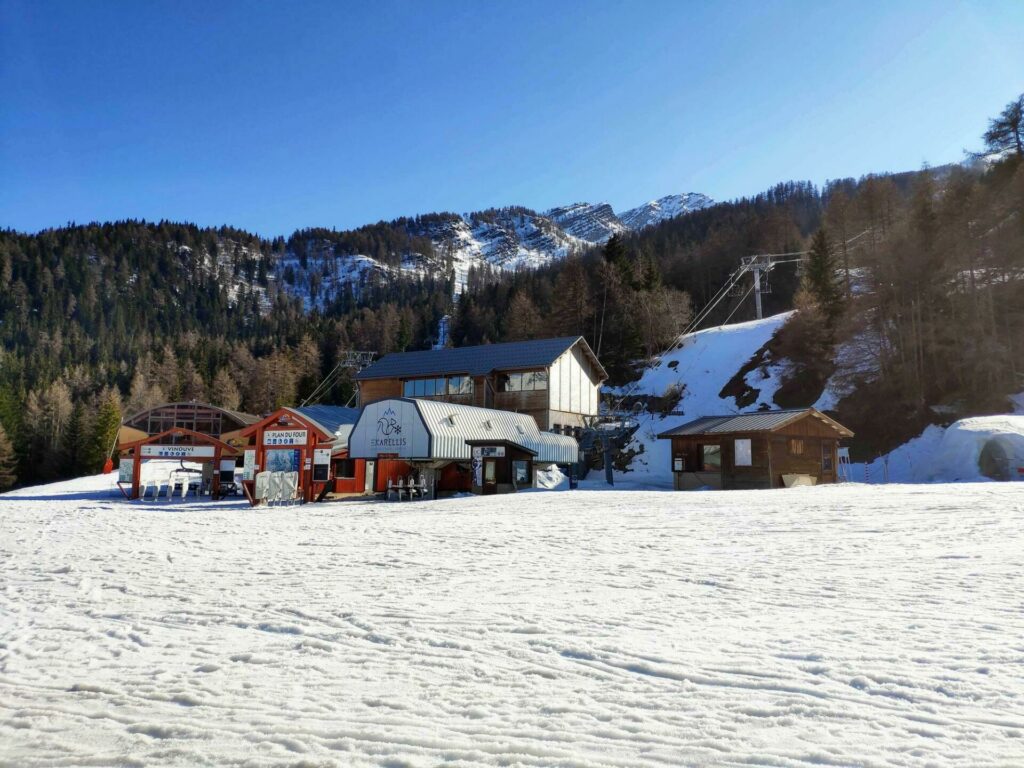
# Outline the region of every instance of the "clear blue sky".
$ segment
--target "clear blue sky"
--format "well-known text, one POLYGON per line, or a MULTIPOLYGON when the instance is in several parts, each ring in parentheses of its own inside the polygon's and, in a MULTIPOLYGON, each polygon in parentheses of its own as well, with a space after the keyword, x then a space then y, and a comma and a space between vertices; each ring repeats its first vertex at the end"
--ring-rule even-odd
POLYGON ((270 236, 307 226, 349 227, 406 214, 520 204, 540 209, 575 201, 608 201, 619 211, 665 194, 694 190, 728 200, 788 179, 823 180, 960 160, 964 148, 976 148, 987 120, 1024 89, 1024 1, 963 3, 681 2, 293 2, 68 2, 0 0, 0 226, 32 231, 73 221, 131 218, 186 220, 205 225, 228 223, 270 236))

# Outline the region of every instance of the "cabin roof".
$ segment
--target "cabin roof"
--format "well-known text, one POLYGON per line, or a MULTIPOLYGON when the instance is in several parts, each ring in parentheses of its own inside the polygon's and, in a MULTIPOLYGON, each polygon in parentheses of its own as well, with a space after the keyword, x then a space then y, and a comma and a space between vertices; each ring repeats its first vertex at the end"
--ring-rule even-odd
POLYGON ((731 434, 765 432, 772 432, 796 420, 807 417, 816 418, 844 437, 853 437, 853 432, 814 408, 801 408, 769 411, 760 411, 744 414, 735 414, 720 416, 707 416, 699 418, 659 434, 658 439, 676 437, 718 434, 731 434))
POLYGON ((606 380, 607 374, 583 336, 564 337, 399 353, 389 353, 357 374, 356 380, 365 380, 438 375, 455 375, 484 376, 496 370, 515 370, 549 366, 569 349, 579 344, 596 369, 600 380, 606 380))

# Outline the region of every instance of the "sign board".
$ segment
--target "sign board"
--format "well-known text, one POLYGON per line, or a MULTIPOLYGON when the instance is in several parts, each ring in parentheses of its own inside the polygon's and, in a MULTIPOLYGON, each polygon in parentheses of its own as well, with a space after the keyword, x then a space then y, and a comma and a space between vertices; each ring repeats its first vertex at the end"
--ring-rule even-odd
POLYGON ((679 457, 675 457, 673 460, 673 472, 683 472, 683 458, 679 457))
POLYGON ((322 464, 329 465, 331 458, 331 449, 327 448, 318 448, 313 450, 313 462, 316 466, 322 464))
POLYGON ((349 435, 349 457, 355 459, 368 459, 388 456, 404 459, 430 459, 434 458, 469 459, 469 447, 461 440, 451 440, 442 445, 439 441, 435 440, 433 445, 426 425, 414 402, 395 399, 389 399, 368 404, 364 407, 359 419, 349 435), (439 451, 445 452, 442 456, 439 451))
POLYGON ((243 481, 253 481, 255 477, 255 449, 246 449, 243 454, 243 481))
POLYGON ((142 458, 166 458, 177 459, 200 458, 214 458, 216 450, 215 446, 203 445, 159 445, 151 444, 141 446, 140 454, 142 458))
POLYGON ((120 461, 118 471, 118 483, 131 483, 133 479, 134 461, 130 459, 122 458, 120 461))
POLYGON ((482 448, 478 446, 472 448, 472 460, 471 464, 473 473, 473 484, 476 486, 482 486, 483 482, 482 471, 483 462, 482 461, 482 448))
POLYGON ((484 446, 482 449, 482 457, 505 457, 505 446, 484 446))
POLYGON ((290 429, 284 430, 279 429, 275 430, 266 430, 263 434, 263 446, 292 446, 305 445, 308 437, 308 431, 304 429, 290 429))

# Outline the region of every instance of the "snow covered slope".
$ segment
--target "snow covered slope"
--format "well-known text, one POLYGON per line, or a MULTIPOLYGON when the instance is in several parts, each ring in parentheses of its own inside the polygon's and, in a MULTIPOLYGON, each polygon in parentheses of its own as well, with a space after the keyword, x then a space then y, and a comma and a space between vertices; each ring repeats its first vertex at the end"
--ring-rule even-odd
POLYGON ((60 765, 449 766, 901 766, 1018 765, 1024 750, 1024 612, 1024 503, 1009 485, 829 487, 757 492, 676 493, 558 492, 397 504, 344 503, 255 511, 240 503, 132 505, 113 495, 109 475, 0 497, 0 764, 23 767, 60 765))
POLYGON ((615 214, 611 206, 606 203, 593 204, 581 202, 549 210, 546 215, 566 232, 574 237, 591 244, 604 243, 615 234, 628 231, 628 227, 623 224, 615 214))
POLYGON ((788 320, 792 311, 759 320, 710 328, 687 335, 677 348, 662 356, 653 367, 646 369, 634 386, 622 388, 635 395, 662 396, 671 387, 683 386, 683 394, 676 411, 680 414, 666 417, 647 415, 642 418, 641 427, 634 437, 632 449, 641 452, 632 462, 632 470, 621 477, 624 481, 644 487, 672 487, 670 441, 657 440, 657 434, 699 417, 751 411, 774 406, 773 399, 779 384, 779 371, 775 366, 760 367, 745 375, 745 384, 757 395, 750 404, 740 408, 733 397, 721 395, 723 389, 788 320))
POLYGON ((671 195, 652 201, 623 213, 619 217, 623 224, 631 230, 638 231, 644 228, 712 205, 713 201, 705 195, 698 193, 685 193, 680 195, 671 195))

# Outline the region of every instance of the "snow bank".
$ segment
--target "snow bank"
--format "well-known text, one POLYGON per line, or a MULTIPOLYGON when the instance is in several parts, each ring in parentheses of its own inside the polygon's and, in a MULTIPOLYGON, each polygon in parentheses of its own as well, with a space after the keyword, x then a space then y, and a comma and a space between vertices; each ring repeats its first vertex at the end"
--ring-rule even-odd
POLYGON ((569 477, 563 473, 557 465, 551 464, 536 470, 535 477, 535 487, 539 489, 550 490, 567 490, 569 486, 569 477))
POLYGON ((853 464, 852 468, 852 480, 873 483, 891 482, 898 483, 958 482, 985 481, 991 479, 983 474, 980 463, 987 444, 994 443, 1009 464, 1008 469, 1015 475, 1018 467, 1024 467, 1024 415, 997 415, 964 419, 944 428, 932 424, 921 434, 886 455, 866 464, 853 464))

